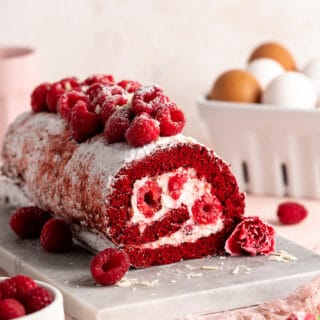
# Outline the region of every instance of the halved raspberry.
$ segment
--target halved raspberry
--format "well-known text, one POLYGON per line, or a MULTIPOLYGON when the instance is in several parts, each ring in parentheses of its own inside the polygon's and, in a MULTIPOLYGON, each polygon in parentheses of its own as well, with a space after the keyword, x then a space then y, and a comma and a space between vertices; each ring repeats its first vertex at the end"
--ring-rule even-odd
POLYGON ((181 132, 185 125, 186 121, 185 115, 184 114, 182 110, 176 106, 177 105, 171 102, 167 102, 164 106, 157 109, 155 113, 155 119, 159 121, 160 125, 160 135, 163 136, 170 136, 175 135, 181 132))
POLYGON ((223 208, 220 202, 217 198, 217 197, 209 193, 205 193, 200 199, 195 200, 195 201, 192 207, 193 219, 196 223, 201 224, 209 224, 214 223, 216 222, 219 217, 220 219, 223 209, 223 208))
POLYGON ((141 113, 134 118, 128 129, 125 134, 125 137, 128 143, 133 146, 136 147, 142 146, 152 142, 158 139, 160 132, 160 127, 159 122, 151 118, 151 116, 145 113, 141 113))
POLYGON ((104 136, 107 142, 109 143, 113 143, 126 140, 125 139, 125 133, 129 127, 134 115, 132 110, 131 107, 130 107, 124 106, 126 107, 121 107, 116 110, 107 121, 105 125, 104 132, 104 136))
POLYGON ((45 82, 36 87, 33 91, 31 95, 31 105, 33 112, 40 112, 47 111, 49 110, 47 104, 47 94, 51 86, 51 84, 47 82, 45 82))
POLYGON ((151 180, 147 180, 143 186, 139 188, 137 196, 137 207, 141 213, 143 213, 145 217, 150 218, 158 211, 162 208, 161 200, 162 188, 155 182, 151 180))
POLYGON ((281 223, 286 225, 295 224, 299 223, 300 222, 306 218, 308 213, 305 207, 302 205, 296 202, 284 202, 279 205, 277 211, 277 215, 281 223))
POLYGON ((53 301, 53 296, 51 292, 46 289, 42 287, 39 286, 27 292, 26 293, 24 297, 24 301, 23 301, 26 308, 27 314, 32 313, 42 309, 48 305, 53 301))
POLYGON ((124 275, 128 270, 130 266, 130 262, 128 257, 126 253, 122 250, 118 249, 109 248, 100 252, 92 259, 91 264, 91 273, 96 282, 102 285, 113 285, 119 281, 124 275))
POLYGON ((133 93, 143 85, 138 82, 139 81, 131 80, 123 80, 117 83, 117 84, 127 91, 129 93, 133 93))
POLYGON ((44 225, 50 218, 50 214, 40 209, 41 208, 30 206, 32 207, 22 207, 16 210, 11 217, 9 222, 12 229, 16 234, 22 238, 37 238, 40 236, 41 230, 44 225))
POLYGON ((177 200, 180 196, 184 185, 187 181, 187 175, 184 173, 179 173, 169 178, 168 183, 168 188, 170 196, 175 200, 177 200))
POLYGON ((114 83, 114 79, 113 75, 103 74, 95 74, 87 78, 83 81, 82 85, 85 85, 90 86, 95 83, 99 83, 107 85, 113 85, 114 83))
POLYGON ((42 248, 49 252, 56 253, 64 252, 70 249, 72 245, 72 234, 70 226, 62 219, 50 219, 44 226, 41 233, 40 241, 42 248))
POLYGON ((60 114, 62 118, 69 122, 71 118, 71 112, 73 108, 78 101, 82 101, 88 104, 89 104, 89 97, 85 94, 81 92, 73 90, 72 91, 66 92, 62 94, 58 100, 57 105, 57 110, 60 114))
POLYGON ((78 142, 82 142, 93 136, 101 131, 101 124, 100 119, 98 115, 88 110, 88 104, 83 101, 78 101, 73 108, 71 112, 70 126, 73 132, 73 138, 78 142))
POLYGON ((154 85, 147 86, 141 86, 134 94, 132 101, 132 107, 135 114, 147 113, 153 115, 157 108, 161 107, 165 103, 169 101, 168 97, 164 95, 162 88, 154 85))
POLYGON ((23 305, 18 301, 14 299, 5 299, 1 301, 0 302, 0 320, 7 320, 19 318, 19 317, 23 317, 26 313, 26 311, 23 305))
POLYGON ((122 106, 128 103, 128 99, 125 97, 121 95, 114 95, 110 97, 107 97, 105 101, 102 106, 101 113, 100 111, 100 116, 104 124, 116 110, 119 106, 122 106))
POLYGON ((56 112, 57 110, 57 103, 59 98, 64 92, 74 90, 81 91, 81 88, 77 78, 73 77, 69 78, 66 78, 52 84, 47 94, 47 103, 48 107, 51 112, 56 112))

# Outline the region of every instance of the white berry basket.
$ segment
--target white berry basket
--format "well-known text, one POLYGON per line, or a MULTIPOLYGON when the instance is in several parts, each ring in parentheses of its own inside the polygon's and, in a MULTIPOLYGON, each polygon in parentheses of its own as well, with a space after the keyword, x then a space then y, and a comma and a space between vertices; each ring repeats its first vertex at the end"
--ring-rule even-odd
MULTIPOLYGON (((22 317, 19 317, 19 319, 24 320, 65 320, 64 310, 63 303, 63 298, 61 292, 57 289, 51 285, 48 284, 40 281, 35 281, 38 285, 48 290, 52 293, 53 297, 53 300, 49 305, 42 309, 33 313, 31 313, 22 317)), ((8 279, 8 277, 0 277, 0 282, 4 280, 8 279)))
POLYGON ((215 101, 203 98, 198 100, 198 108, 201 118, 206 124, 211 146, 226 161, 230 163, 233 171, 238 180, 241 190, 252 194, 296 197, 320 199, 320 109, 305 110, 297 109, 290 109, 272 105, 215 101))

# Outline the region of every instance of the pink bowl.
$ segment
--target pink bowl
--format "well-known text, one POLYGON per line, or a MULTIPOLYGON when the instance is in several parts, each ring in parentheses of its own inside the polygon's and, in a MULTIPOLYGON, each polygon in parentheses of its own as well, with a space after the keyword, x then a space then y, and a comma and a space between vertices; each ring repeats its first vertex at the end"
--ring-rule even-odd
POLYGON ((0 146, 8 124, 19 114, 30 109, 30 94, 38 81, 38 63, 37 55, 34 49, 26 47, 0 47, 0 115, 1 113, 0 122, 0 146))

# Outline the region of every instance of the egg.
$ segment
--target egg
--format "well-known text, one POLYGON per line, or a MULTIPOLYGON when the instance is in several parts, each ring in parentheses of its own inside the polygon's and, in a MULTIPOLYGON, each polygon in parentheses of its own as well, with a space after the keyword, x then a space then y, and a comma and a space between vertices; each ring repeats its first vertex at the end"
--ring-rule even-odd
POLYGON ((247 71, 234 69, 225 72, 218 77, 214 83, 212 89, 208 95, 208 99, 213 100, 219 100, 239 102, 259 102, 261 94, 261 89, 259 83, 253 75, 247 71))
POLYGON ((313 60, 312 60, 308 63, 306 65, 303 69, 303 73, 312 81, 315 86, 319 96, 320 92, 320 59, 315 59, 313 60))
POLYGON ((297 72, 290 71, 292 72, 286 72, 273 80, 269 84, 264 91, 262 95, 262 102, 266 104, 270 104, 277 105, 282 107, 302 109, 311 109, 316 106, 317 98, 317 93, 315 88, 313 84, 304 74, 297 72))
POLYGON ((285 70, 289 71, 296 70, 296 64, 294 59, 292 55, 285 47, 280 44, 273 42, 269 42, 261 45, 256 48, 252 53, 249 59, 249 62, 259 58, 269 58, 274 60, 281 64, 285 70))
POLYGON ((285 72, 284 68, 276 61, 272 59, 266 58, 261 58, 253 60, 249 63, 247 69, 258 81, 263 91, 269 83, 275 78, 281 74, 285 72))

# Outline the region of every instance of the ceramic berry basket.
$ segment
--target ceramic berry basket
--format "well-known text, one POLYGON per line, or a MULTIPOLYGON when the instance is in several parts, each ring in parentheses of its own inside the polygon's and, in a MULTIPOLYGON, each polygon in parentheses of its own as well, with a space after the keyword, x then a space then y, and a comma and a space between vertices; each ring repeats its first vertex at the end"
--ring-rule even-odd
POLYGON ((213 101, 203 98, 198 101, 198 109, 201 117, 206 124, 212 146, 216 152, 232 165, 232 169, 238 180, 241 190, 249 193, 282 196, 299 197, 320 199, 320 109, 305 110, 291 109, 263 104, 253 104, 213 101))
MULTIPOLYGON (((22 317, 17 318, 19 319, 24 320, 65 320, 64 310, 63 303, 63 298, 61 292, 51 285, 48 284, 40 281, 35 281, 38 285, 50 291, 53 295, 53 301, 49 305, 42 309, 33 313, 31 313, 22 317)), ((8 277, 0 277, 0 282, 4 280, 8 279, 8 277)))

